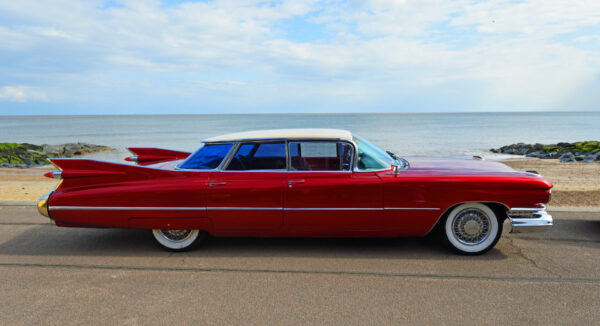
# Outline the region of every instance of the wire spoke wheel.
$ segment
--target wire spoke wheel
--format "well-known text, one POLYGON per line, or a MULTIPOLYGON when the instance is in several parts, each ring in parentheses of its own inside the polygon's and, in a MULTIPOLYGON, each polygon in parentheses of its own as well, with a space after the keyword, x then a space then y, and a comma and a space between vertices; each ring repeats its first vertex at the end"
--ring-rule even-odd
POLYGON ((484 212, 476 208, 468 208, 459 212, 455 217, 453 223, 453 232, 458 241, 467 245, 475 245, 479 244, 488 238, 490 230, 490 219, 484 212))
POLYGON ((156 241, 164 248, 171 251, 183 251, 191 249, 204 240, 207 236, 206 232, 198 230, 169 230, 153 229, 152 233, 156 241))
POLYGON ((493 210, 488 206, 482 203, 465 203, 456 207, 450 212, 445 221, 444 228, 444 238, 446 243, 453 249, 463 254, 481 254, 491 249, 497 242, 502 232, 502 226, 493 210))
POLYGON ((160 230, 163 236, 174 242, 184 241, 185 239, 189 238, 192 233, 192 230, 160 230))

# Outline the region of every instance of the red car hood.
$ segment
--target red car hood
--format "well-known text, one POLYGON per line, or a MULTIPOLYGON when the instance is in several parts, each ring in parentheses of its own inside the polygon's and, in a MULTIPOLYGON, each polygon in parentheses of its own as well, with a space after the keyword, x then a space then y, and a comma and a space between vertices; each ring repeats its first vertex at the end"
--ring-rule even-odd
POLYGON ((515 170, 504 164, 497 162, 471 158, 454 158, 432 157, 404 157, 409 163, 411 169, 434 170, 458 170, 481 171, 510 172, 514 172, 515 170))

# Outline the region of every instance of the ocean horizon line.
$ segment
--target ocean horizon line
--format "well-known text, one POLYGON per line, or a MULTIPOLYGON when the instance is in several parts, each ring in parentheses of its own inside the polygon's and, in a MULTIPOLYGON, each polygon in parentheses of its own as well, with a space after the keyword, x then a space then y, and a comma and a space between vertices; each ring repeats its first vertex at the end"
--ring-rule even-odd
POLYGON ((555 113, 559 114, 570 113, 574 114, 583 113, 585 114, 596 113, 600 114, 600 110, 596 111, 591 110, 581 111, 560 111, 551 110, 547 111, 458 111, 446 112, 442 111, 436 112, 317 112, 313 113, 297 112, 273 113, 263 112, 265 113, 150 113, 102 114, 45 114, 41 115, 37 114, 23 114, 19 115, 7 114, 0 114, 0 117, 13 117, 17 118, 36 117, 124 117, 147 116, 237 116, 325 116, 348 115, 450 115, 473 114, 525 114, 548 113, 555 113))

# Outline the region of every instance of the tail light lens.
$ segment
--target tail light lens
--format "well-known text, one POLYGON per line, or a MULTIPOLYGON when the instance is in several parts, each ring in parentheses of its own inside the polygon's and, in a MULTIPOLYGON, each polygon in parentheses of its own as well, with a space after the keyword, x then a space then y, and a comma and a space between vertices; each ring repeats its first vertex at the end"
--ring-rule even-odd
POLYGON ((44 174, 45 177, 59 179, 61 178, 62 171, 52 171, 44 174))
POLYGON ((129 156, 131 157, 127 157, 123 160, 130 162, 136 162, 138 161, 138 157, 136 156, 129 156))

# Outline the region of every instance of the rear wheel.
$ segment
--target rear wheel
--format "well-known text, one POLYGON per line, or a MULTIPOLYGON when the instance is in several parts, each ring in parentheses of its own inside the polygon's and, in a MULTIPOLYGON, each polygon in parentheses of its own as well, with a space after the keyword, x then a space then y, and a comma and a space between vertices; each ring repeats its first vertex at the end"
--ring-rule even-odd
POLYGON ((448 215, 443 225, 443 234, 442 238, 447 246, 461 254, 474 255, 485 253, 494 247, 502 233, 503 224, 499 222, 498 218, 492 209, 486 205, 481 203, 465 203, 454 208, 448 215))
POLYGON ((197 230, 167 230, 153 229, 152 233, 156 241, 164 248, 170 251, 184 251, 193 249, 205 240, 208 235, 205 231, 197 230))

